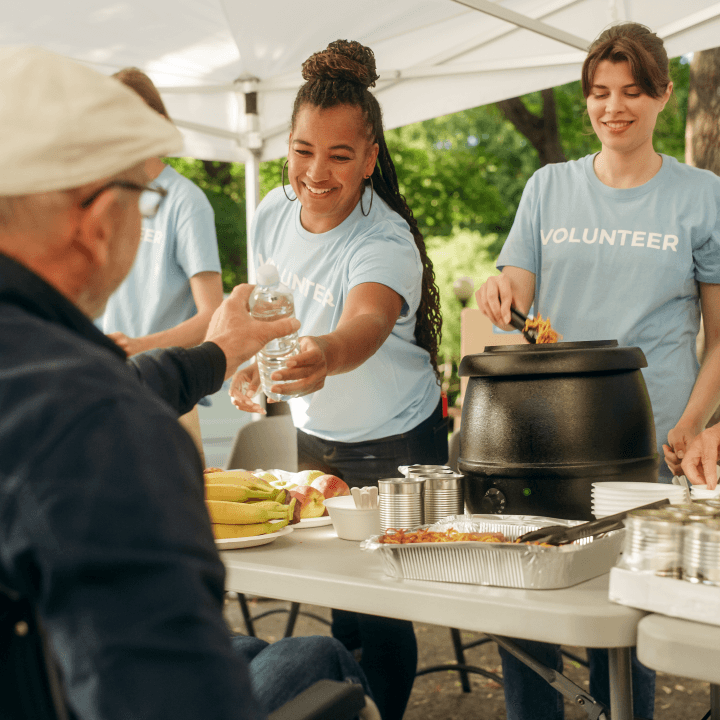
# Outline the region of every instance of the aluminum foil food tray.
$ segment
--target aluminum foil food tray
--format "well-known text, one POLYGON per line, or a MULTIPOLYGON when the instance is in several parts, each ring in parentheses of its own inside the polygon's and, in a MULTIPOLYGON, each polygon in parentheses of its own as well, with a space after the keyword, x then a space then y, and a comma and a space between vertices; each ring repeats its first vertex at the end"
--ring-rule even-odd
MULTIPOLYGON (((606 573, 614 566, 622 547, 625 530, 620 529, 595 538, 585 539, 566 545, 553 547, 510 543, 458 542, 436 543, 391 544, 379 543, 380 536, 371 537, 361 543, 361 549, 381 555, 386 575, 397 578, 450 582, 528 589, 548 589, 568 587, 606 573)), ((530 516, 508 515, 457 515, 423 527, 441 531, 453 528, 461 532, 501 532, 512 541, 527 531, 551 525, 573 526, 582 523, 577 521, 530 516)))

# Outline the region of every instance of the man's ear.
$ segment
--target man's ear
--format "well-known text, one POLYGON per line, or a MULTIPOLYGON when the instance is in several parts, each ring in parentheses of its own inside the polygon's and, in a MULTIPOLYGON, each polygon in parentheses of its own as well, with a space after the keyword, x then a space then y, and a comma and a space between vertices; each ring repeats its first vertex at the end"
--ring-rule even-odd
POLYGON ((103 192, 86 210, 81 210, 82 214, 80 220, 78 230, 73 242, 77 250, 83 254, 94 267, 103 267, 107 264, 116 220, 114 217, 118 211, 115 205, 117 194, 117 189, 111 188, 103 192))

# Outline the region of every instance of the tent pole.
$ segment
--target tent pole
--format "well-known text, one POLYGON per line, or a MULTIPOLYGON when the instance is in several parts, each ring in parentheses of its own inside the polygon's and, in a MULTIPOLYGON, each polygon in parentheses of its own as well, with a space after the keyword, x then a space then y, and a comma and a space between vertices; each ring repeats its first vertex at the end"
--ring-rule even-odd
POLYGON ((260 180, 259 176, 260 156, 259 151, 250 151, 248 159, 245 164, 245 179, 246 213, 247 247, 248 275, 248 282, 255 283, 255 278, 253 257, 250 239, 250 230, 254 214, 260 199, 260 180))
POLYGON ((241 88, 244 98, 244 113, 246 137, 246 147, 248 158, 245 163, 246 226, 248 282, 255 283, 254 263, 250 237, 250 229, 255 212, 260 200, 260 185, 259 168, 263 142, 259 130, 258 97, 257 92, 258 78, 244 77, 236 81, 241 88))

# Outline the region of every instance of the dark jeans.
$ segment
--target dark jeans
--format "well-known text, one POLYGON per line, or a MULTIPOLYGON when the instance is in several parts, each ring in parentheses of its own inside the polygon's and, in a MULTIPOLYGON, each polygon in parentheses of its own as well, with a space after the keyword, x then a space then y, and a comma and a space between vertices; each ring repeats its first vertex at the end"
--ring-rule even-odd
MULTIPOLYGON (((564 720, 564 697, 531 669, 502 648, 499 649, 501 657, 507 720, 564 720)), ((633 649, 632 662, 633 713, 636 719, 652 720, 654 711, 655 687, 655 672, 647 668, 639 662, 633 649)), ((589 695, 610 709, 609 683, 608 651, 601 649, 587 649, 590 671, 589 695)), ((558 672, 562 671, 562 659, 558 645, 511 638, 514 642, 540 662, 558 672)))
POLYGON ((256 637, 236 636, 232 638, 233 649, 247 661, 254 694, 263 709, 269 714, 321 679, 353 682, 362 685, 366 694, 372 696, 367 680, 358 664, 349 652, 336 639, 320 636, 286 638, 270 644, 256 637))
MULTIPOLYGON (((318 469, 342 478, 349 486, 377 485, 378 479, 399 477, 398 465, 415 464, 445 464, 448 459, 448 424, 440 403, 430 417, 408 432, 381 439, 356 443, 331 442, 298 431, 298 469, 318 469)), ((337 610, 332 610, 332 633, 349 651, 361 650, 360 665, 364 670, 383 720, 401 720, 411 692, 417 666, 417 643, 411 622, 337 610)))

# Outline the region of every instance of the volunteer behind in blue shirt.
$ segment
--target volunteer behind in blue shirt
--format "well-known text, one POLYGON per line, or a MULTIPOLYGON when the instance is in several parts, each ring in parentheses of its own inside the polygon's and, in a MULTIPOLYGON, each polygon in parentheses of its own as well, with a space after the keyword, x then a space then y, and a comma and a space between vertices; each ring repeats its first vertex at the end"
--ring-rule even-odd
MULTIPOLYGON (((133 268, 109 300, 97 325, 130 355, 160 347, 191 347, 203 342, 212 314, 223 300, 221 270, 213 209, 204 192, 190 180, 157 157, 147 159, 144 168, 150 180, 168 192, 156 215, 143 220, 141 240, 133 268)), ((112 76, 141 96, 148 106, 170 121, 169 115, 158 90, 148 76, 137 68, 127 67, 112 76)))
MULTIPOLYGON (((377 479, 398 476, 398 464, 442 464, 448 460, 447 425, 443 416, 437 366, 437 352, 441 323, 438 293, 431 264, 415 219, 399 191, 396 172, 385 143, 380 106, 369 90, 377 79, 373 52, 356 42, 336 41, 303 64, 305 83, 297 94, 293 110, 287 167, 290 186, 272 191, 258 207, 251 232, 252 257, 256 267, 269 261, 277 265, 282 281, 294 291, 296 315, 301 322, 301 353, 289 361, 290 369, 275 372, 272 380, 292 382, 273 391, 304 394, 290 401, 294 424, 298 429, 299 466, 340 475, 350 486, 377 484, 377 479)), ((362 648, 362 663, 384 720, 401 719, 414 680, 417 650, 411 623, 333 611, 333 634, 353 650, 362 648)), ((245 411, 262 411, 253 399, 260 386, 256 365, 235 375, 231 390, 234 403, 245 411)))
MULTIPOLYGON (((491 278, 477 292, 478 305, 497 326, 508 329, 511 303, 526 312, 534 301, 535 312, 549 318, 566 341, 617 339, 621 345, 641 347, 649 364, 643 373, 652 403, 660 456, 664 453, 669 466, 661 465, 661 479, 669 483, 672 471, 680 472, 678 455, 704 426, 717 406, 720 364, 720 215, 720 178, 707 171, 691 168, 653 150, 655 121, 672 94, 667 55, 661 39, 641 24, 625 23, 604 31, 593 44, 582 68, 582 86, 592 127, 603 145, 600 152, 576 161, 542 167, 527 184, 512 229, 497 262, 502 274, 491 278), (706 333, 706 359, 698 377, 696 341, 701 309, 706 333)), ((540 718, 558 720, 564 715, 561 695, 513 657, 501 650, 509 719, 540 718)), ((654 674, 633 659, 634 716, 652 719, 654 707, 654 674)), ((609 705, 607 652, 589 649, 591 695, 609 705)), ((558 646, 520 642, 530 654, 557 669, 563 666, 558 646)))
MULTIPOLYGON (((592 50, 583 68, 583 89, 592 126, 602 143, 602 151, 575 161, 542 167, 528 182, 514 223, 497 263, 503 274, 489 279, 477 292, 478 305, 498 327, 507 328, 512 303, 525 312, 534 301, 536 312, 548 317, 566 341, 617 339, 620 345, 641 347, 649 365, 643 372, 653 407, 659 454, 669 464, 660 463, 660 480, 669 482, 673 473, 681 475, 680 460, 688 444, 705 426, 720 401, 720 211, 720 178, 709 171, 697 169, 655 152, 652 139, 656 120, 672 92, 666 54, 659 38, 656 49, 665 57, 657 60, 632 31, 637 25, 630 24, 606 31, 619 35, 605 55, 592 50), (701 311, 707 347, 700 375, 695 349, 701 311)), ((596 41, 597 48, 614 40, 611 34, 596 41)))

